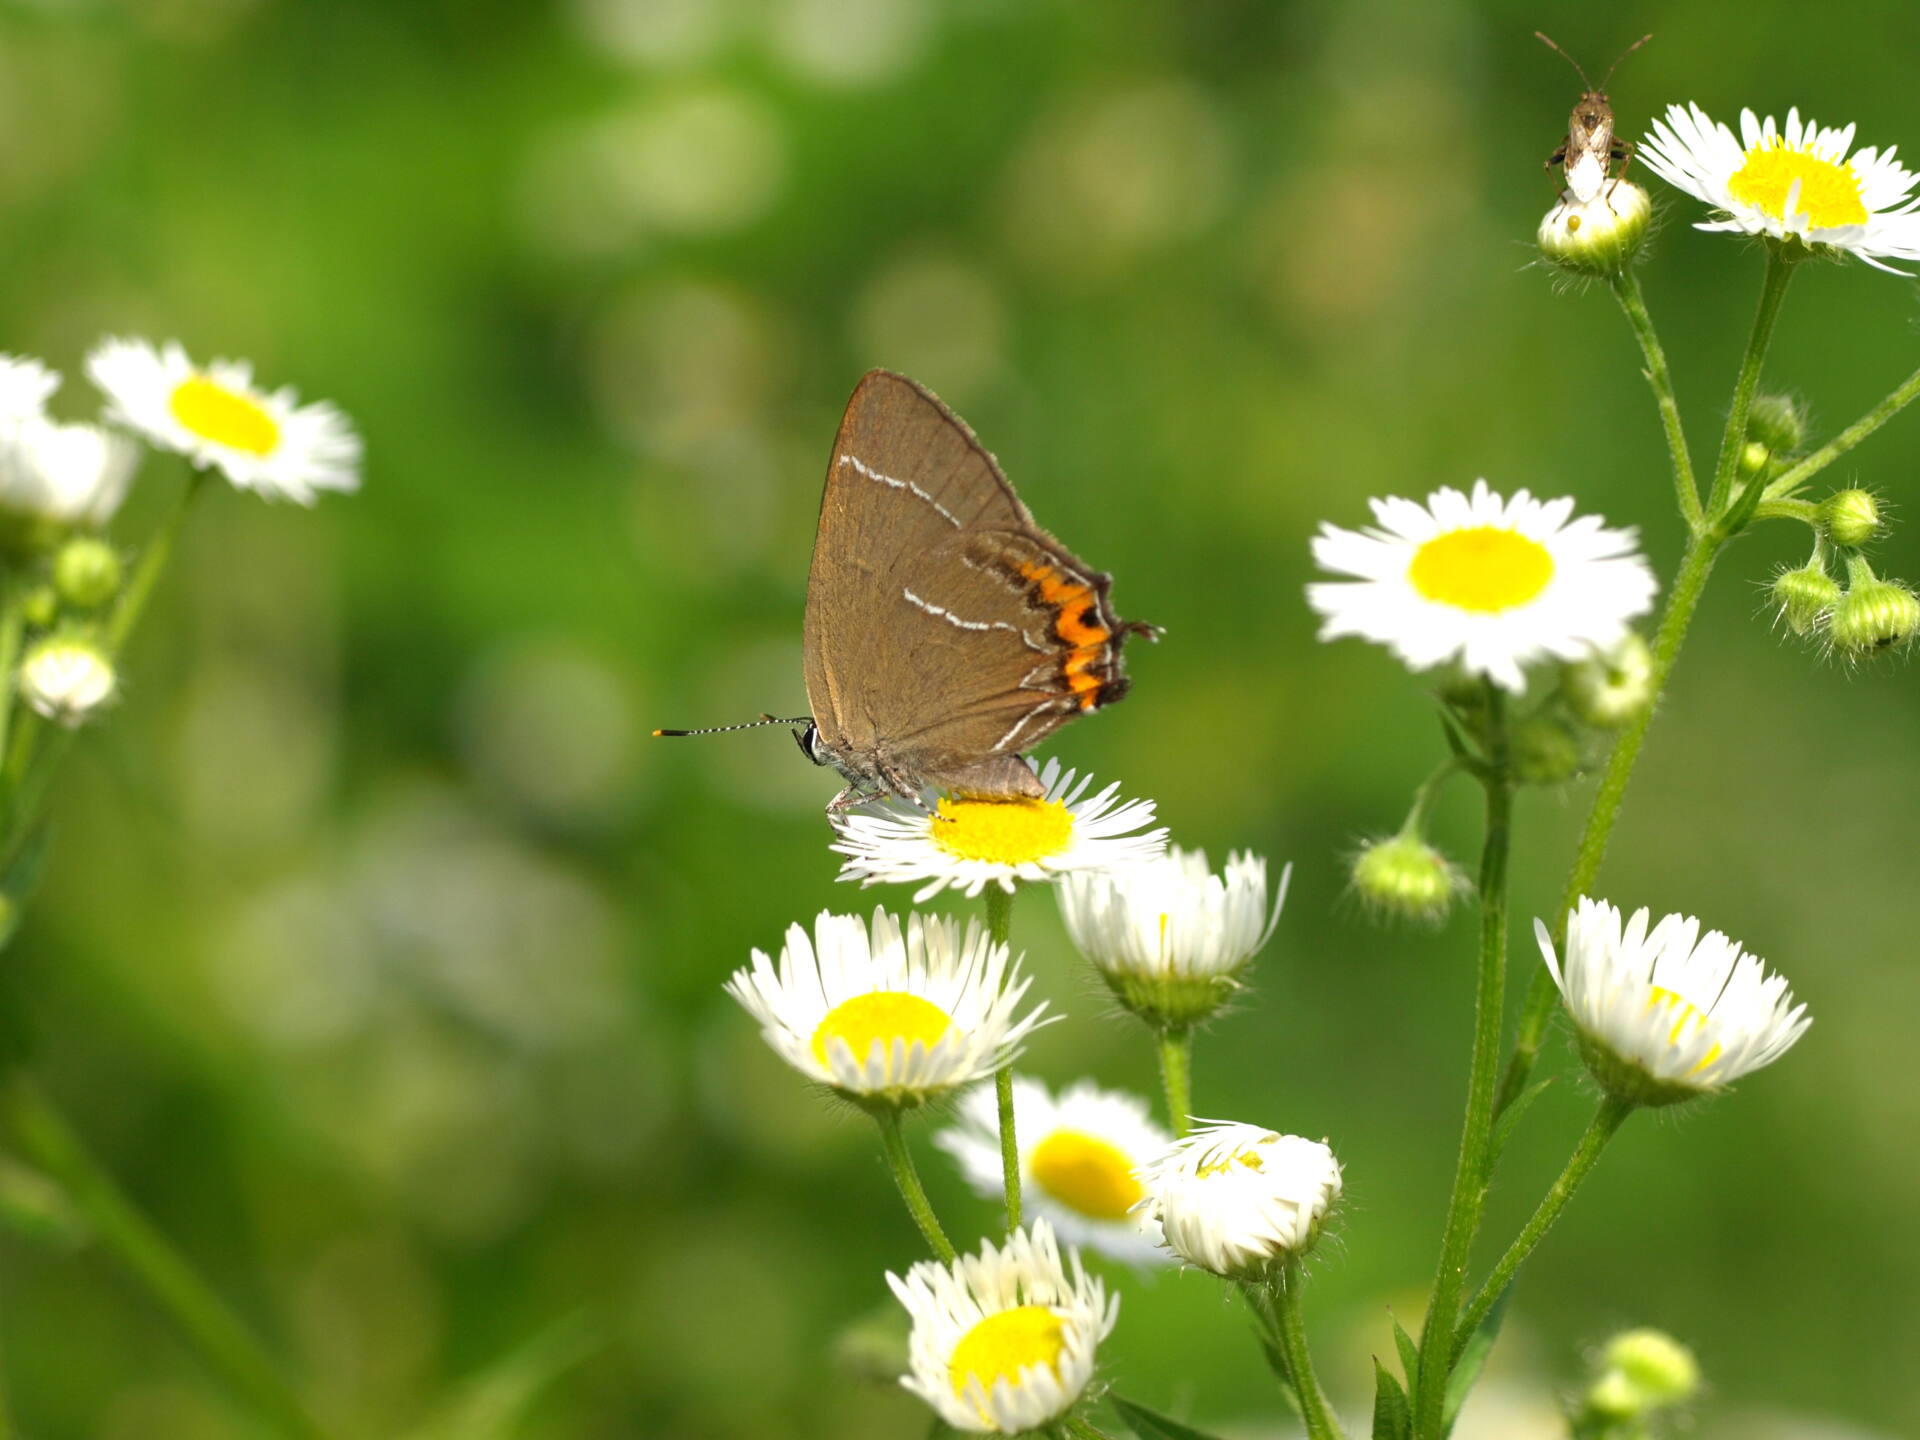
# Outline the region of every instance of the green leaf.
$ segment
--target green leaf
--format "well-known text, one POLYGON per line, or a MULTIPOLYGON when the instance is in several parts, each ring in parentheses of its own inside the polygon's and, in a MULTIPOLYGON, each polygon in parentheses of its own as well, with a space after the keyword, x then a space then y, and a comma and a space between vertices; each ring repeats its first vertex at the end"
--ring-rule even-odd
POLYGON ((1444 1429, 1449 1432, 1459 1412, 1485 1364, 1495 1343, 1513 1288, 1510 1280, 1461 1351, 1460 1357, 1448 1378, 1443 1414, 1444 1429))
POLYGON ((1397 1379, 1375 1358, 1376 1397, 1371 1432, 1372 1440, 1410 1440, 1412 1425, 1412 1411, 1407 1395, 1397 1379))
POLYGON ((1490 1174, 1523 1114, 1554 1081, 1550 1077, 1539 1081, 1521 1092, 1499 1113, 1490 1137, 1485 1171, 1490 1174))
POLYGON ((490 1364, 408 1436, 408 1440, 500 1440, 521 1433, 535 1404, 554 1381, 600 1347, 602 1341, 591 1333, 583 1318, 577 1315, 558 1322, 490 1364))
POLYGON ((1116 1395, 1108 1397, 1114 1409, 1141 1440, 1216 1440, 1211 1436, 1116 1395))
POLYGON ((1393 1324, 1394 1337, 1405 1380, 1405 1388, 1410 1399, 1417 1395, 1419 1372, 1418 1345, 1395 1318, 1393 1324))

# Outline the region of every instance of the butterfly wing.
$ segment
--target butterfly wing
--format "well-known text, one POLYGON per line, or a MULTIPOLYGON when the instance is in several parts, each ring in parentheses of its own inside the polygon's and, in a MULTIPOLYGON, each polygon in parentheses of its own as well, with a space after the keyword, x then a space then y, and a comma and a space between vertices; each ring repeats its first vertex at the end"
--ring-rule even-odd
POLYGON ((849 403, 830 462, 809 584, 805 637, 806 682, 826 748, 856 759, 849 773, 889 770, 910 780, 991 793, 1037 793, 1038 785, 1018 755, 1070 720, 1126 693, 1119 652, 1127 635, 1150 629, 1118 620, 1108 600, 1109 577, 1092 570, 1038 526, 972 432, 930 393, 904 377, 877 370, 864 377, 849 403))

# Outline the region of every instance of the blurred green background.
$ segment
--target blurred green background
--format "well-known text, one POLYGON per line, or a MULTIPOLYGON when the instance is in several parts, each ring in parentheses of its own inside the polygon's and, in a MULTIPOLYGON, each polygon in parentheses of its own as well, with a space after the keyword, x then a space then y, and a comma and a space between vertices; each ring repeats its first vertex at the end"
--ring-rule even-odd
MULTIPOLYGON (((846 1364, 846 1327, 888 1313, 882 1273, 918 1255, 867 1126, 824 1109, 766 1050, 719 982, 796 918, 907 897, 837 889, 819 808, 836 785, 776 733, 654 744, 647 729, 804 710, 797 639, 818 489, 840 405, 865 367, 900 367, 942 392, 996 450, 1042 521, 1117 579, 1121 610, 1166 626, 1125 706, 1059 737, 1052 752, 1154 799, 1179 841, 1294 861, 1295 890, 1251 1004, 1202 1039, 1196 1107, 1332 1139, 1349 1198, 1308 1302, 1328 1383, 1349 1409, 1431 1271, 1464 1087, 1472 924, 1414 936, 1369 929, 1343 893, 1355 840, 1391 828, 1441 745, 1420 687, 1375 647, 1317 644, 1301 595, 1314 525, 1364 520, 1364 497, 1490 477, 1638 524, 1663 576, 1679 549, 1662 444, 1629 335, 1603 293, 1561 294, 1529 249, 1577 79, 1530 37, 1541 26, 1594 69, 1651 29, 1611 87, 1627 134, 1673 99, 1858 120, 1863 141, 1920 143, 1912 7, 1632 4, 1056 0, 11 0, 0 16, 0 344, 66 369, 65 412, 90 406, 78 362, 102 333, 174 337, 341 403, 368 437, 366 491, 307 513, 220 490, 201 509, 130 663, 124 707, 84 737, 57 795, 58 835, 36 908, 6 958, 32 1007, 46 1081, 160 1221, 264 1332, 343 1432, 401 1436, 530 1346, 585 1344, 517 1432, 566 1440, 920 1436, 918 1402, 846 1364)), ((1920 708, 1905 664, 1847 672, 1772 633, 1757 585, 1805 539, 1774 526, 1725 558, 1636 782, 1602 887, 1620 903, 1696 911, 1784 968, 1819 1020, 1788 1060, 1709 1106, 1635 1122, 1530 1269, 1468 1437, 1546 1436, 1587 1349, 1624 1324, 1662 1325, 1696 1345, 1713 1386, 1698 1428, 1707 1437, 1888 1437, 1920 1428, 1920 1088, 1912 1077, 1920 708)), ((123 1440, 257 1434, 140 1295, 92 1249, 0 1243, 0 1358, 25 1435, 123 1440)), ((1125 1394, 1236 1436, 1289 1434, 1241 1318, 1206 1277, 1117 1273, 1123 1317, 1104 1359, 1125 1394)), ((1913 284, 1859 267, 1819 267, 1795 282, 1768 374, 1834 429, 1920 360, 1913 284)), ((1688 229, 1697 207, 1669 190, 1646 283, 1701 455, 1714 438, 1760 273, 1750 246, 1688 229)), ((1150 1087, 1150 1052, 1076 969, 1046 894, 1028 895, 1014 920, 1048 999, 1071 1015, 1031 1048, 1035 1074, 1150 1087)), ((1489 1236, 1510 1235, 1562 1160, 1589 1102, 1557 1043, 1558 1084, 1521 1130, 1493 1200, 1489 1236)), ((1587 793, 1525 797, 1515 876, 1517 977, 1532 969, 1524 922, 1556 896, 1587 793)), ((1920 419, 1905 419, 1831 473, 1907 497, 1920 467, 1920 419)), ((935 1203, 969 1241, 994 1218, 924 1146, 935 1203)), ((132 541, 178 475, 155 460, 119 532, 132 541)), ((1470 859, 1478 825, 1464 790, 1442 811, 1437 838, 1470 859)), ((1920 573, 1913 531, 1898 530, 1884 569, 1920 573)))

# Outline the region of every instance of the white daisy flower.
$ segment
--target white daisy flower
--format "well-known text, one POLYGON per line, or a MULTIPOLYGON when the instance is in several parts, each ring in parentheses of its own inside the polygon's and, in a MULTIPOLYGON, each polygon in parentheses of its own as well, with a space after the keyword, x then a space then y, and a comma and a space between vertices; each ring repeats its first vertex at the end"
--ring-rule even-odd
POLYGON ((927 1402, 947 1425, 967 1433, 1012 1434, 1035 1429, 1068 1414, 1092 1378, 1097 1348, 1116 1323, 1120 1299, 1107 1297, 1101 1281, 1086 1274, 1076 1251, 1063 1266, 1056 1238, 1045 1219, 1011 1235, 1002 1248, 985 1241, 978 1255, 963 1255, 950 1264, 919 1262, 902 1278, 889 1273, 886 1280, 911 1317, 910 1371, 900 1382, 927 1402))
POLYGON ((103 527, 123 502, 139 456, 138 447, 125 436, 92 424, 63 424, 37 415, 0 428, 0 509, 17 518, 60 526, 103 527))
POLYGON ((884 910, 875 910, 870 929, 859 917, 821 913, 811 936, 800 924, 790 927, 777 964, 756 948, 751 965, 736 972, 725 987, 761 1024, 768 1043, 795 1069, 858 1103, 905 1107, 991 1075, 1012 1061, 1027 1035, 1043 1021, 1044 1002, 1015 1019, 1028 984, 1005 946, 991 944, 976 921, 963 934, 953 918, 910 914, 905 925, 884 910))
POLYGON ((1434 492, 1425 505, 1399 498, 1370 501, 1380 528, 1356 532, 1325 524, 1313 542, 1314 557, 1324 569, 1358 579, 1308 585, 1309 604, 1324 617, 1321 640, 1354 634, 1386 645, 1413 670, 1425 670, 1451 660, 1515 693, 1525 688, 1522 666, 1547 656, 1573 661, 1620 643, 1630 620, 1649 610, 1657 585, 1630 529, 1608 529, 1598 516, 1573 517, 1573 499, 1538 501, 1523 489, 1505 501, 1481 480, 1469 496, 1449 487, 1434 492))
POLYGON ((158 349, 145 340, 108 339, 95 348, 86 362, 89 376, 108 398, 107 417, 142 434, 158 447, 184 454, 197 466, 219 468, 235 486, 310 506, 321 490, 353 491, 359 487, 360 440, 343 414, 325 401, 300 405, 291 387, 269 392, 256 385, 247 362, 219 360, 204 368, 195 365, 177 342, 158 349))
POLYGON ((1050 758, 1039 772, 1044 797, 927 796, 926 809, 889 799, 831 818, 838 840, 830 848, 846 857, 838 878, 864 884, 922 882, 913 899, 919 903, 951 886, 974 898, 990 883, 1012 892, 1018 881, 1045 882, 1076 871, 1103 870, 1153 860, 1165 852, 1165 828, 1135 834, 1154 820, 1154 804, 1147 800, 1116 801, 1119 785, 1112 784, 1088 798, 1092 777, 1077 778, 1050 758))
POLYGON ((21 661, 17 678, 22 699, 40 715, 70 728, 77 727, 114 697, 117 679, 111 662, 98 646, 84 639, 54 636, 36 642, 21 661))
POLYGON ((1579 1034, 1581 1052, 1595 1078, 1611 1093, 1645 1106, 1669 1104, 1718 1089, 1780 1057, 1812 1023, 1804 1005, 1796 1005, 1786 981, 1719 931, 1702 934, 1696 918, 1672 913, 1649 929, 1650 912, 1643 907, 1624 923, 1615 906, 1583 897, 1569 916, 1564 957, 1556 956, 1547 927, 1536 919, 1538 942, 1579 1034))
MULTIPOLYGON (((1165 1261, 1158 1224, 1135 1208, 1145 1194, 1134 1170, 1160 1154, 1172 1137, 1150 1118, 1148 1106, 1140 1098, 1081 1080, 1054 1098, 1042 1082, 1016 1075, 1013 1088, 1022 1191, 1030 1208, 1047 1219, 1067 1242, 1094 1248, 1117 1260, 1144 1267, 1165 1261)), ((978 1086, 966 1092, 957 1105, 957 1124, 936 1134, 936 1143, 954 1157, 971 1185, 983 1196, 999 1198, 1003 1181, 996 1092, 992 1086, 978 1086)))
POLYGON ((35 358, 0 354, 0 424, 20 421, 41 416, 48 400, 61 384, 61 376, 35 358))
POLYGON ((1230 853, 1223 875, 1210 873, 1204 851, 1174 848, 1158 860, 1117 871, 1068 875, 1057 891, 1061 914, 1072 940, 1128 1008, 1158 1023, 1188 1026, 1214 1012, 1238 987, 1237 977, 1272 936, 1291 875, 1287 867, 1269 908, 1266 860, 1253 854, 1230 853))
POLYGON ((1769 115, 1762 123, 1749 108, 1741 112, 1739 138, 1692 103, 1669 106, 1665 121, 1655 121, 1637 152, 1649 169, 1722 213, 1722 218, 1699 223, 1695 228, 1772 236, 1845 251, 1895 274, 1879 257, 1920 259, 1920 200, 1910 196, 1917 176, 1895 161, 1895 147, 1852 150, 1855 127, 1821 127, 1790 109, 1783 131, 1769 115))
POLYGON ((1341 1168, 1326 1144, 1245 1124, 1214 1122, 1178 1141, 1139 1173, 1147 1195, 1141 1205, 1162 1224, 1166 1247, 1186 1262, 1228 1279, 1259 1279, 1311 1247, 1342 1186, 1341 1168))

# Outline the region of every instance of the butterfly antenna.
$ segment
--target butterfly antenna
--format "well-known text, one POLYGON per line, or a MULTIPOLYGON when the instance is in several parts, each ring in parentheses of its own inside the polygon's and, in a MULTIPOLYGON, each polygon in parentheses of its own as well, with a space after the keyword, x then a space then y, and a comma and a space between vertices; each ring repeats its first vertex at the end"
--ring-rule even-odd
POLYGON ((1573 57, 1543 32, 1535 31, 1535 36, 1544 44, 1567 60, 1581 78, 1583 85, 1590 92, 1594 89, 1586 77, 1583 69, 1573 57))
POLYGON ((720 726, 691 729, 658 728, 651 733, 656 737, 681 737, 725 733, 772 725, 795 725, 811 723, 811 717, 799 717, 783 718, 764 714, 755 721, 720 726))
POLYGON ((1652 37, 1651 33, 1643 36, 1623 51, 1603 77, 1600 88, 1604 91, 1612 75, 1622 61, 1636 50, 1650 41, 1652 37))

